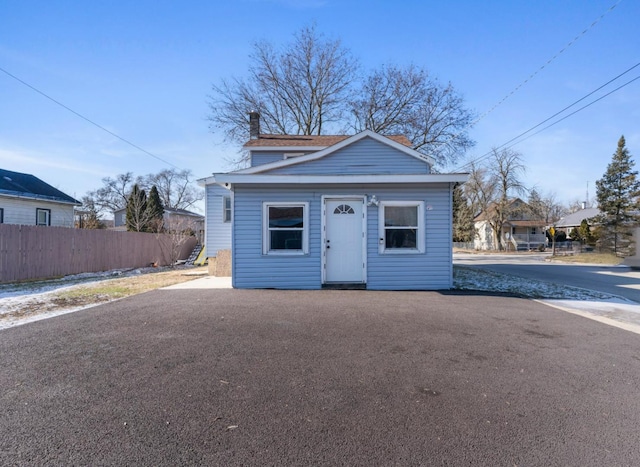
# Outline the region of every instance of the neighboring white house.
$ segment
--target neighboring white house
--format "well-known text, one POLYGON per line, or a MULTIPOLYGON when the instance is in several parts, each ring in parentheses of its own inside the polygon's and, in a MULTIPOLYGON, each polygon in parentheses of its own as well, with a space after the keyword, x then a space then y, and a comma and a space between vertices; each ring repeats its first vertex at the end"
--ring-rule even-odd
POLYGON ((74 207, 83 204, 33 175, 0 169, 0 223, 11 224, 74 227, 74 207))
MULTIPOLYGON (((509 213, 506 221, 503 225, 500 235, 507 250, 532 250, 548 244, 545 227, 546 222, 531 215, 531 210, 528 204, 519 198, 515 198, 509 202, 507 209, 509 213)), ((491 205, 486 212, 482 212, 474 218, 474 226, 476 233, 474 240, 474 249, 479 250, 498 250, 498 241, 489 221, 497 205, 491 205)))
POLYGON ((265 135, 259 133, 259 116, 253 112, 250 116, 250 141, 244 146, 249 152, 251 167, 228 173, 217 173, 198 181, 206 188, 206 238, 207 256, 214 259, 218 250, 231 249, 231 271, 233 287, 241 288, 318 289, 324 287, 350 287, 395 290, 422 290, 452 288, 452 191, 454 184, 467 181, 467 174, 436 174, 432 172, 432 159, 412 149, 405 136, 386 137, 368 130, 352 136, 265 135))

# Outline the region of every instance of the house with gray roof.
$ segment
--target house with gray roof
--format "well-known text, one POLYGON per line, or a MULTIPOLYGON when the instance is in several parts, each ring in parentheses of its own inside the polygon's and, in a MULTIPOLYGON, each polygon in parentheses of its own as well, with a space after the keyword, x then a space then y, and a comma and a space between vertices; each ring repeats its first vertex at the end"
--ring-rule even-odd
POLYGON ((66 194, 33 175, 29 174, 0 169, 0 223, 11 224, 74 227, 74 207, 81 206, 81 202, 66 194))
POLYGON ((564 231, 568 236, 573 229, 579 227, 582 221, 586 219, 590 226, 593 226, 593 219, 602 214, 598 208, 585 208, 561 218, 555 224, 556 231, 564 231))

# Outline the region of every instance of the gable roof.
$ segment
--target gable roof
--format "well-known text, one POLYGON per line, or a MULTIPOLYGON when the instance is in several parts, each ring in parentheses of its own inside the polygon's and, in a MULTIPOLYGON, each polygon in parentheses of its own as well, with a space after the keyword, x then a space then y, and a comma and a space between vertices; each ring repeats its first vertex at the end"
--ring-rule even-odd
POLYGON ((38 178, 30 174, 16 172, 0 169, 0 195, 4 195, 25 198, 35 199, 80 205, 83 203, 57 189, 38 178))
POLYGON ((168 214, 173 214, 177 215, 193 217, 201 219, 205 218, 204 217, 203 215, 190 211, 184 209, 172 208, 164 208, 164 212, 168 214))
POLYGON ((570 227, 579 226, 584 219, 588 220, 600 215, 601 211, 597 208, 585 208, 587 209, 582 209, 566 216, 562 218, 556 223, 556 227, 570 227))
MULTIPOLYGON (((203 215, 190 211, 184 209, 172 208, 164 208, 164 214, 171 214, 192 217, 200 219, 205 217, 203 215)), ((113 211, 114 216, 115 216, 126 211, 126 207, 120 208, 113 211)))
MULTIPOLYGON (((506 221, 506 224, 510 224, 514 226, 537 226, 546 223, 546 221, 539 219, 523 219, 518 216, 509 216, 506 221)), ((499 203, 492 203, 487 209, 476 216, 473 220, 476 222, 486 221, 492 218, 496 211, 499 203)), ((517 212, 521 213, 523 208, 530 208, 529 204, 519 198, 513 198, 508 203, 508 208, 509 210, 513 209, 513 213, 517 212)))
MULTIPOLYGON (((283 135, 261 134, 259 138, 250 140, 243 147, 257 148, 255 147, 274 148, 290 147, 295 148, 305 147, 316 148, 325 148, 338 143, 350 137, 349 135, 283 135)), ((403 135, 389 135, 385 137, 405 146, 411 147, 411 142, 403 135)))
MULTIPOLYGON (((355 135, 346 137, 330 146, 316 152, 293 158, 280 160, 252 167, 234 172, 240 174, 249 174, 265 172, 277 168, 285 167, 316 160, 320 159, 358 141, 368 137, 387 145, 399 151, 417 159, 433 167, 434 159, 421 153, 404 144, 397 141, 392 138, 381 135, 370 130, 366 130, 355 135)), ((405 136, 396 138, 408 141, 405 136)))

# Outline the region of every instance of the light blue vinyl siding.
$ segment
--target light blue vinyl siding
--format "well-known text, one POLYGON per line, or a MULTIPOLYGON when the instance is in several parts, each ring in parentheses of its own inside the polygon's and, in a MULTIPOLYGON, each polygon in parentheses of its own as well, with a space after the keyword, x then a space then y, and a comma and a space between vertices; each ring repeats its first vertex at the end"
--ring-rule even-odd
POLYGON ((393 200, 425 201, 425 252, 421 254, 379 254, 378 243, 378 218, 379 206, 367 206, 367 288, 382 290, 429 290, 448 289, 452 287, 451 212, 450 187, 448 183, 408 185, 314 186, 302 187, 298 186, 260 187, 245 185, 236 185, 234 194, 235 222, 233 237, 234 246, 232 263, 234 288, 243 288, 321 289, 322 270, 321 247, 322 195, 338 196, 376 195, 379 201, 393 200), (309 255, 279 256, 263 255, 262 248, 262 202, 309 202, 309 255))
POLYGON ((451 198, 449 184, 433 184, 421 189, 410 188, 401 193, 385 193, 377 196, 379 200, 389 201, 394 200, 425 201, 425 253, 401 255, 397 254, 380 254, 378 242, 380 236, 378 230, 379 208, 369 207, 367 220, 368 242, 367 249, 368 253, 367 288, 381 290, 436 290, 449 289, 453 286, 452 273, 452 245, 451 198))
POLYGON ((317 151, 281 151, 251 151, 251 167, 265 164, 286 159, 288 157, 298 157, 317 151))
POLYGON ((295 191, 236 186, 234 194, 235 206, 235 218, 233 236, 234 245, 232 262, 233 274, 233 286, 237 288, 273 288, 296 289, 320 289, 321 281, 320 256, 320 198, 307 190, 295 191), (262 202, 309 202, 309 253, 304 255, 287 256, 263 255, 262 202))
POLYGON ((216 257, 218 250, 231 249, 231 240, 232 222, 223 222, 224 204, 224 197, 230 196, 232 200, 232 211, 233 209, 233 199, 231 191, 218 185, 212 184, 206 186, 206 195, 205 208, 206 212, 205 235, 205 241, 206 257, 216 257))
POLYGON ((253 152, 252 150, 251 155, 251 167, 265 164, 285 159, 284 158, 284 154, 282 151, 278 152, 273 152, 259 151, 253 152))
POLYGON ((276 174, 309 174, 313 175, 328 174, 340 174, 344 175, 359 174, 421 174, 430 173, 430 168, 428 163, 401 152, 371 138, 367 137, 350 145, 317 160, 311 161, 271 170, 263 173, 276 174))

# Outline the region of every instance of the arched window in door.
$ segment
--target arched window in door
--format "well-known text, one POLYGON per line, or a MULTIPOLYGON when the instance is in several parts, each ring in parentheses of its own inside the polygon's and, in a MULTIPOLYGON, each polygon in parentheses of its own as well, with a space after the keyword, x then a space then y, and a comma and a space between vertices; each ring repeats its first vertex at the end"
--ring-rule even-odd
POLYGON ((354 211, 352 207, 348 205, 344 204, 337 206, 334 211, 334 214, 354 214, 354 211))

